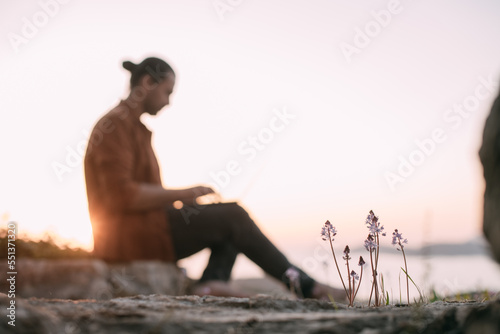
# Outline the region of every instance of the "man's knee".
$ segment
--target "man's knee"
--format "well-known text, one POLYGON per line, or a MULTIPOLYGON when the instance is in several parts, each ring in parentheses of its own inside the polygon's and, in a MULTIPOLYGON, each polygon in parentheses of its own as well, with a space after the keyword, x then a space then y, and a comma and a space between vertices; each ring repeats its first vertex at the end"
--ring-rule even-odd
POLYGON ((224 209, 224 217, 231 221, 232 222, 236 222, 239 224, 244 224, 248 223, 250 225, 254 225, 254 223, 249 214, 246 210, 237 203, 227 203, 227 205, 224 209))
POLYGON ((226 203, 214 204, 213 210, 212 214, 215 214, 224 225, 229 227, 232 231, 236 226, 238 229, 238 231, 244 230, 248 230, 248 228, 254 228, 255 224, 246 210, 237 203, 232 202, 226 203))
POLYGON ((242 207, 237 203, 233 202, 229 203, 227 203, 228 207, 228 211, 235 215, 248 216, 248 212, 242 207))
POLYGON ((247 211, 243 208, 236 202, 230 202, 226 203, 222 203, 210 204, 200 208, 200 212, 206 213, 207 215, 234 216, 248 216, 247 211))

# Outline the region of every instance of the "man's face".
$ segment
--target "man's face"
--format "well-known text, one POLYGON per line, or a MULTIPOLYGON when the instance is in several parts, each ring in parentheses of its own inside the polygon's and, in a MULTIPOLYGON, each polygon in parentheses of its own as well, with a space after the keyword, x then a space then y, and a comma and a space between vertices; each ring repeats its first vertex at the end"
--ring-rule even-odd
POLYGON ((169 73, 166 78, 159 83, 152 83, 147 97, 144 104, 145 112, 151 115, 155 115, 164 107, 170 103, 169 98, 173 91, 175 83, 175 75, 169 73))

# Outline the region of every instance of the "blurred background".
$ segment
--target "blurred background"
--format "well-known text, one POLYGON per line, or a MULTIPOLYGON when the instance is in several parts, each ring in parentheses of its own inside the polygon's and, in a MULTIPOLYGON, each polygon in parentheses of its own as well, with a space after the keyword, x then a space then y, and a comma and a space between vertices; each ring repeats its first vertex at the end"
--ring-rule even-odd
MULTIPOLYGON (((264 231, 293 261, 322 281, 337 284, 326 244, 319 237, 322 225, 328 218, 339 231, 335 244, 340 253, 347 243, 354 249, 361 247, 367 233, 364 220, 371 209, 379 216, 389 234, 383 241, 390 248, 390 233, 397 227, 415 251, 408 265, 415 270, 414 279, 422 284, 452 291, 472 289, 500 289, 498 266, 488 258, 481 235, 483 180, 478 154, 484 121, 497 94, 500 70, 500 44, 495 43, 500 26, 500 3, 494 0, 390 1, 287 0, 264 1, 234 0, 119 1, 44 0, 8 1, 0 3, 0 74, 0 147, 2 158, 0 178, 0 211, 3 221, 18 221, 20 232, 36 239, 52 233, 59 243, 92 250, 92 232, 87 210, 82 160, 88 135, 97 119, 128 95, 128 73, 120 67, 123 60, 138 62, 148 56, 157 56, 169 62, 177 73, 177 84, 169 106, 154 118, 143 118, 152 131, 165 187, 184 187, 201 183, 216 186, 224 200, 241 202, 264 231), (446 253, 427 249, 421 256, 420 247, 443 243, 457 245, 446 253), (227 166, 236 163, 239 168, 233 175, 228 174, 227 166)), ((260 277, 263 273, 242 256, 236 263, 234 278, 260 277)), ((402 258, 395 249, 386 257, 387 279, 397 284, 402 258)), ((206 251, 181 263, 194 278, 200 275, 208 255, 206 251)), ((367 256, 367 252, 359 248, 359 255, 367 256)))

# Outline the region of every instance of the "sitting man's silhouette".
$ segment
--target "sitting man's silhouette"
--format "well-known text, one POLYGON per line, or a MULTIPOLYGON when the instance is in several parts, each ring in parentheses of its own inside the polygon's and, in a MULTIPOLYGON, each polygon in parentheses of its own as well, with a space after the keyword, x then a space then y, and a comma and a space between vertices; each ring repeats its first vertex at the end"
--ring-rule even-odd
POLYGON ((207 248, 211 248, 211 255, 204 273, 190 293, 199 295, 244 296, 241 292, 232 290, 228 283, 237 254, 241 252, 270 275, 290 287, 290 271, 299 276, 296 282, 304 297, 326 299, 329 295, 338 300, 345 299, 345 292, 316 282, 300 269, 292 265, 282 253, 269 241, 242 207, 235 203, 210 204, 198 209, 197 214, 189 216, 189 223, 184 219, 181 210, 174 208, 173 203, 179 201, 191 206, 198 197, 215 193, 210 187, 200 186, 183 189, 169 189, 162 186, 159 167, 151 143, 151 131, 139 120, 142 114, 155 115, 168 104, 175 85, 175 74, 171 67, 163 60, 156 58, 148 58, 137 64, 127 61, 122 66, 131 72, 131 90, 128 96, 98 121, 91 134, 85 158, 85 173, 89 211, 93 228, 95 257, 108 261, 119 262, 138 260, 158 260, 174 262, 207 248))

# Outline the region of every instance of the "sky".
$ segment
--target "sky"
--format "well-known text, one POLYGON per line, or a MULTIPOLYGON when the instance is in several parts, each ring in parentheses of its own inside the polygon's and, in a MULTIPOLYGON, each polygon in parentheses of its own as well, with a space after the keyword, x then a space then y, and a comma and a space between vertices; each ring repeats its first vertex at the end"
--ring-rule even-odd
POLYGON ((142 119, 154 133, 153 144, 160 163, 164 187, 181 188, 203 183, 216 187, 225 201, 237 201, 244 206, 268 237, 286 252, 298 248, 311 250, 318 245, 321 227, 327 219, 337 228, 339 247, 361 245, 367 234, 364 219, 372 209, 389 232, 398 227, 414 248, 428 242, 462 242, 481 235, 483 180, 478 154, 484 121, 498 92, 500 77, 500 45, 495 43, 500 26, 500 2, 493 0, 394 1, 286 0, 265 1, 235 0, 118 1, 46 0, 8 1, 0 3, 0 150, 2 158, 0 178, 0 214, 3 220, 17 220, 20 232, 39 238, 48 232, 61 237, 61 242, 92 249, 92 240, 81 160, 88 135, 96 121, 128 94, 128 74, 120 65, 125 60, 140 62, 144 57, 157 56, 167 60, 176 71, 177 81, 171 104, 156 116, 142 119))

